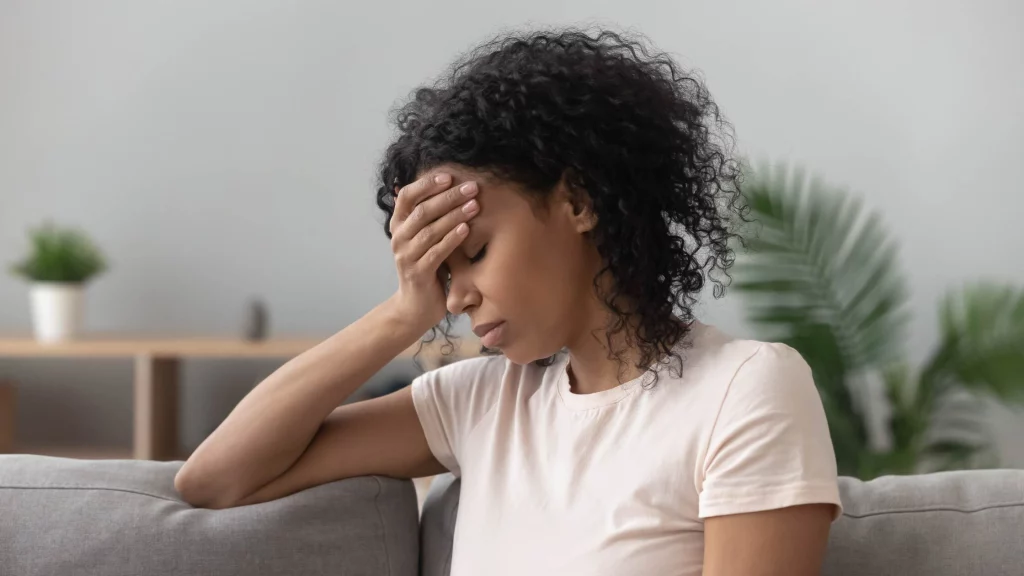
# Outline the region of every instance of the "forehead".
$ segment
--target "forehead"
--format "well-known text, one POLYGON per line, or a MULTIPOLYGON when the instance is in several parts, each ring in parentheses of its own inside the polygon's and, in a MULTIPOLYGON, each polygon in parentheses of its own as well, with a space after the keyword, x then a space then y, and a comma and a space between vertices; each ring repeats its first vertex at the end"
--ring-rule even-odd
POLYGON ((518 192, 518 186, 511 182, 499 178, 488 172, 477 170, 454 164, 444 164, 416 174, 418 179, 441 173, 446 173, 452 175, 452 187, 471 181, 477 183, 478 189, 477 200, 481 207, 481 213, 473 220, 478 221, 487 219, 488 214, 492 215, 497 212, 506 213, 520 202, 525 201, 525 197, 518 192))
POLYGON ((501 213, 505 216, 519 215, 541 217, 546 210, 546 203, 534 196, 529 194, 517 183, 502 179, 490 172, 450 163, 440 165, 417 173, 416 179, 441 173, 446 173, 452 176, 454 186, 471 181, 476 182, 479 190, 477 199, 481 207, 481 213, 474 220, 489 220, 486 216, 501 213))
POLYGON ((416 176, 417 179, 442 173, 446 173, 452 175, 454 185, 469 181, 475 181, 482 185, 492 186, 499 185, 508 185, 490 173, 481 170, 477 170, 456 164, 442 164, 423 171, 419 171, 416 176))

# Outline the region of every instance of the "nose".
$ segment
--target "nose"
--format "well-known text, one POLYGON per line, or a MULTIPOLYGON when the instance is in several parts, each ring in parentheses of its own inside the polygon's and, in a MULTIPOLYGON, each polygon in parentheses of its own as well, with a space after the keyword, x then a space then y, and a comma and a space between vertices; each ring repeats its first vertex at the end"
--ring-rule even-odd
POLYGON ((468 275, 464 273, 453 273, 451 275, 449 289, 446 302, 447 310, 454 315, 458 315, 466 312, 468 308, 479 306, 481 298, 480 294, 476 289, 468 275))

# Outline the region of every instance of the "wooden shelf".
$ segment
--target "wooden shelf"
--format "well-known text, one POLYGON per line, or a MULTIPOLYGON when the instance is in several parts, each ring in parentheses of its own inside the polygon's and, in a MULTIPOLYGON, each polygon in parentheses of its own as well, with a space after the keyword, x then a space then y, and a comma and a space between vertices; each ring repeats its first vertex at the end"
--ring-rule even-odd
MULTIPOLYGON (((232 337, 202 336, 176 337, 156 337, 121 335, 89 334, 69 341, 53 343, 40 343, 31 336, 19 335, 0 335, 0 357, 35 358, 57 357, 70 358, 105 358, 146 356, 156 358, 209 358, 232 359, 257 358, 289 358, 298 355, 315 346, 328 337, 283 337, 254 342, 232 337)), ((481 347, 475 336, 458 339, 456 354, 461 357, 475 356, 481 347)), ((425 345, 421 356, 430 362, 439 356, 439 344, 425 345)), ((412 358, 419 347, 418 343, 405 350, 399 358, 412 358)))
POLYGON ((140 355, 158 357, 266 358, 288 357, 298 355, 319 343, 319 339, 276 339, 263 342, 249 342, 239 339, 202 337, 194 338, 107 338, 91 337, 56 343, 41 343, 32 338, 22 337, 0 338, 0 356, 21 357, 68 357, 79 358, 130 357, 140 355))
MULTIPOLYGON (((26 453, 90 459, 127 458, 154 460, 178 460, 178 424, 180 365, 183 360, 192 358, 227 359, 271 359, 286 360, 303 353, 326 339, 313 337, 277 338, 254 342, 238 338, 207 336, 179 337, 153 337, 89 334, 70 341, 55 343, 42 343, 29 336, 0 336, 0 358, 126 358, 134 361, 133 410, 133 445, 131 449, 95 447, 25 447, 20 449, 13 436, 14 387, 12 383, 0 383, 0 452, 14 447, 13 453, 26 453)), ((442 354, 444 339, 423 346, 419 363, 427 369, 437 368, 449 359, 442 354)), ((467 358, 480 354, 480 342, 474 335, 455 341, 454 358, 467 358)), ((420 346, 417 342, 397 357, 408 360, 414 357, 420 346)))

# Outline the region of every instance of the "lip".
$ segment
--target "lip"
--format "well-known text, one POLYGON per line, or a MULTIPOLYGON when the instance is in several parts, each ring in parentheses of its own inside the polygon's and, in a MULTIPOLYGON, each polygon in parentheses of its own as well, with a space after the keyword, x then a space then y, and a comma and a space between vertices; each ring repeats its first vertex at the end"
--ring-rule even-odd
POLYGON ((473 328, 473 332, 482 340, 483 345, 489 348, 495 346, 500 340, 505 325, 505 321, 498 321, 479 325, 473 328))

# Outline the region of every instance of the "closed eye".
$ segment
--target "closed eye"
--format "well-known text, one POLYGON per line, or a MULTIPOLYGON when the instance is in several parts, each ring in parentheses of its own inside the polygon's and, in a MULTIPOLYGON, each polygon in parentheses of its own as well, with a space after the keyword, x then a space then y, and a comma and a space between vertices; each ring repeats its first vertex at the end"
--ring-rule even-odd
POLYGON ((474 264, 482 260, 485 255, 487 247, 487 244, 483 244, 485 245, 473 256, 469 258, 470 262, 474 264))
POLYGON ((451 284, 451 273, 449 268, 447 264, 442 264, 439 268, 438 274, 441 281, 445 289, 445 293, 447 294, 450 288, 451 284))

